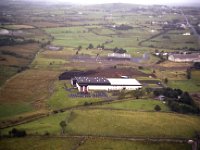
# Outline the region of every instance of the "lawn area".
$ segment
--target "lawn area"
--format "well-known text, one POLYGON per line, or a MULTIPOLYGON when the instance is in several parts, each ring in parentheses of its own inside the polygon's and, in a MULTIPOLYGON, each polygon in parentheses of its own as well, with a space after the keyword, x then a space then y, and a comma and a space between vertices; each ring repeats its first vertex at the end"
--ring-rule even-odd
MULTIPOLYGON (((66 134, 75 135, 91 135, 114 136, 130 136, 153 137, 180 137, 190 138, 194 136, 195 131, 200 131, 200 118, 195 116, 186 115, 169 113, 149 112, 139 112, 112 110, 114 111, 104 110, 74 110, 71 112, 67 112, 56 114, 37 120, 33 122, 22 125, 16 126, 16 128, 21 128, 25 129, 29 133, 36 133, 43 134, 47 131, 51 134, 60 134, 61 130, 59 124, 61 120, 66 120, 67 122, 66 134)), ((6 134, 11 128, 7 128, 1 132, 6 134)))
MULTIPOLYGON (((87 139, 85 143, 79 146, 77 150, 108 150, 106 149, 113 150, 164 150, 191 150, 191 146, 187 144, 181 143, 162 143, 164 142, 159 143, 151 142, 138 142, 117 140, 103 139, 87 139)), ((36 137, 31 137, 27 138, 20 138, 4 139, 0 141, 1 146, 0 150, 8 150, 6 149, 13 150, 34 150, 38 149, 47 150, 69 150, 73 149, 78 142, 82 139, 62 138, 58 138, 40 137, 42 138, 36 137)))
POLYGON ((140 99, 138 100, 134 100, 118 102, 114 102, 109 104, 105 104, 98 107, 101 108, 106 108, 123 109, 137 111, 154 111, 154 107, 157 105, 159 105, 161 107, 161 111, 170 111, 170 110, 167 105, 168 104, 164 104, 162 101, 154 100, 146 100, 140 99))
POLYGON ((51 96, 47 103, 50 108, 50 109, 54 109, 67 108, 79 105, 83 105, 86 102, 95 102, 103 100, 99 98, 71 98, 69 97, 70 93, 77 93, 78 91, 79 90, 75 89, 69 92, 70 91, 65 90, 64 85, 64 83, 65 85, 66 83, 69 88, 71 87, 69 81, 56 81, 55 85, 56 87, 54 94, 51 96))
POLYGON ((34 110, 30 103, 20 102, 16 103, 10 104, 3 103, 5 104, 0 104, 0 121, 3 117, 4 118, 17 115, 24 113, 33 111, 34 110))
POLYGON ((175 88, 180 89, 184 91, 191 92, 199 92, 200 90, 200 83, 196 81, 191 79, 192 80, 181 80, 169 81, 168 86, 172 88, 175 88))
POLYGON ((38 138, 31 137, 25 138, 18 138, 4 139, 0 141, 0 146, 1 144, 0 150, 71 150, 79 141, 79 139, 61 138, 50 138, 40 137, 42 138, 36 137, 38 138))

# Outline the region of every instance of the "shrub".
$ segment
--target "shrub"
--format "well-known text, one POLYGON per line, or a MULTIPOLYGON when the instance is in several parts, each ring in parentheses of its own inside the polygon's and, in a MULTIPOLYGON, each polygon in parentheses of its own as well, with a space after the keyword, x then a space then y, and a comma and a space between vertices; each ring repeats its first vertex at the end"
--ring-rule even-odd
POLYGON ((158 105, 157 104, 154 108, 155 111, 160 111, 161 109, 162 108, 158 105))
POLYGON ((25 130, 21 130, 14 128, 10 131, 9 132, 10 137, 25 137, 27 135, 25 130))

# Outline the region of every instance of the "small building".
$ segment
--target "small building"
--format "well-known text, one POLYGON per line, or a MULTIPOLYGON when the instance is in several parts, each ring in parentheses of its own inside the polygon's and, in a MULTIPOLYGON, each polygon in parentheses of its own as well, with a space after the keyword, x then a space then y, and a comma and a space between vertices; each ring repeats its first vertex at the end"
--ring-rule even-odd
POLYGON ((84 92, 86 93, 90 91, 112 91, 129 90, 134 90, 142 88, 142 86, 136 79, 126 78, 113 78, 95 77, 76 77, 71 79, 71 84, 76 87, 78 88, 79 92, 84 92))
POLYGON ((111 60, 130 60, 131 59, 131 55, 130 54, 122 53, 124 54, 116 53, 111 53, 113 54, 108 54, 108 59, 111 60))
POLYGON ((168 60, 175 62, 200 62, 200 55, 198 53, 195 53, 191 54, 172 54, 168 56, 168 60))

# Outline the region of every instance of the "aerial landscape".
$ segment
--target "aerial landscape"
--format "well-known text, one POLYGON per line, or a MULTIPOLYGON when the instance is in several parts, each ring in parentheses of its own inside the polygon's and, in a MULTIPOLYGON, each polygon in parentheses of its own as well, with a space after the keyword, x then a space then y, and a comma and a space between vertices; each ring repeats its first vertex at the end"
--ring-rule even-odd
POLYGON ((185 0, 164 1, 148 1, 141 0, 141 2, 124 0, 97 1, 61 0, 57 1, 49 0, 1 0, 0 5, 0 150, 137 150, 200 150, 200 7, 200 2, 196 0, 189 1, 185 0))

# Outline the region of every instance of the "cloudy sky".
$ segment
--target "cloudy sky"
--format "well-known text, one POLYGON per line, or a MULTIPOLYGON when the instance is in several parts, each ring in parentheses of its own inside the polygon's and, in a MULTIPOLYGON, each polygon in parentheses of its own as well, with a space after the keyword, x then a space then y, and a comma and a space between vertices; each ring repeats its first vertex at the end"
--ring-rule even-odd
POLYGON ((152 4, 185 4, 198 3, 200 6, 200 0, 31 0, 33 1, 37 1, 58 2, 58 1, 62 2, 66 2, 82 4, 93 4, 110 3, 126 3, 143 4, 147 4, 145 5, 152 4))

